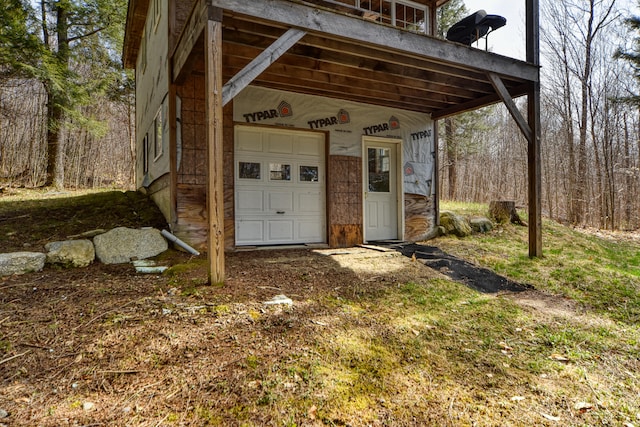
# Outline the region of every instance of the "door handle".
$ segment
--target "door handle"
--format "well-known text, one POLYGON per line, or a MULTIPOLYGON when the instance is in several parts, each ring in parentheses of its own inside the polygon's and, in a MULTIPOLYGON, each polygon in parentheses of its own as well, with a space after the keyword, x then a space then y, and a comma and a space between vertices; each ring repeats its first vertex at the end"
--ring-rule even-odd
POLYGON ((275 213, 280 214, 285 214, 285 211, 278 211, 275 213))

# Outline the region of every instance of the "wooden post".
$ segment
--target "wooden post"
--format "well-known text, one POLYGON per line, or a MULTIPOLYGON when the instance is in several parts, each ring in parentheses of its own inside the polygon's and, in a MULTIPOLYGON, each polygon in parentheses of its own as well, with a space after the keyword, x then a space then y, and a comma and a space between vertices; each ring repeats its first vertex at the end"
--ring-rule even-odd
POLYGON ((168 102, 169 137, 170 176, 170 186, 169 190, 170 194, 170 218, 167 220, 172 228, 178 221, 177 212, 177 123, 176 86, 171 80, 169 85, 168 102))
POLYGON ((436 227, 440 225, 440 206, 439 202, 440 194, 440 185, 439 187, 440 180, 439 167, 440 167, 438 155, 439 149, 439 124, 438 120, 434 120, 433 134, 434 142, 434 174, 432 186, 435 186, 435 191, 431 191, 434 198, 435 211, 434 226, 436 227))
MULTIPOLYGON (((531 84, 528 94, 528 122, 533 135, 528 144, 528 186, 529 224, 529 257, 542 257, 542 231, 541 208, 541 166, 540 143, 541 136, 540 121, 540 86, 539 79, 531 84)), ((528 62, 540 66, 539 32, 539 0, 526 0, 526 58, 528 62)))
POLYGON ((220 9, 212 9, 204 31, 205 48, 206 126, 208 166, 207 189, 208 245, 209 279, 210 284, 222 283, 224 279, 224 200, 223 177, 223 125, 222 80, 222 14, 220 9))
POLYGON ((434 4, 432 4, 428 6, 428 10, 429 16, 428 15, 429 24, 428 35, 432 36, 436 36, 437 34, 437 28, 438 24, 437 17, 437 6, 434 4))

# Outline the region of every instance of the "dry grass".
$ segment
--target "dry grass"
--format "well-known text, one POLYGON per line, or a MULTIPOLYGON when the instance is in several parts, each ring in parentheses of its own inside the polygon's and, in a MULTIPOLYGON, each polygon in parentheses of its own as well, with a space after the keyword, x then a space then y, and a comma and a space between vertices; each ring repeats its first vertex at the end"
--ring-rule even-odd
MULTIPOLYGON (((477 293, 401 255, 358 248, 344 251, 285 250, 234 253, 227 256, 228 279, 223 287, 204 285, 204 263, 175 252, 164 255, 161 261, 175 266, 162 276, 136 275, 131 267, 94 265, 82 270, 53 270, 0 280, 0 408, 10 412, 0 423, 13 426, 162 426, 183 425, 278 426, 358 425, 421 426, 640 425, 639 328, 630 319, 634 311, 610 303, 608 313, 568 294, 577 294, 580 287, 562 274, 568 292, 551 292, 562 284, 543 285, 553 270, 541 261, 527 261, 507 249, 521 247, 519 229, 504 229, 481 238, 440 240, 440 244, 483 260, 500 259, 516 276, 528 274, 538 289, 521 294, 486 295, 477 293), (294 300, 293 306, 265 306, 263 302, 283 293, 294 300), (484 239, 498 239, 502 252, 484 239)), ((574 247, 584 244, 571 234, 574 247)))

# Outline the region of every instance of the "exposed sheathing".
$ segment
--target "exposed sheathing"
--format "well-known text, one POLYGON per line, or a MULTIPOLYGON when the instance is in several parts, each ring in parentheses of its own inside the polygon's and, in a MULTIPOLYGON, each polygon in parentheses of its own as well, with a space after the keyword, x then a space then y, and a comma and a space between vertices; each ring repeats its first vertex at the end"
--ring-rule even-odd
POLYGON ((205 84, 204 75, 192 74, 182 85, 177 87, 177 94, 182 98, 181 124, 182 130, 182 145, 180 167, 178 171, 178 184, 206 185, 207 167, 206 161, 207 157, 206 137, 205 84))
MULTIPOLYGON (((207 175, 206 119, 205 102, 204 75, 192 74, 181 85, 177 86, 177 94, 182 100, 181 116, 182 142, 180 165, 178 170, 177 199, 178 220, 175 229, 176 235, 199 249, 205 249, 207 241, 206 183, 207 175)), ((225 248, 230 249, 235 246, 234 219, 234 163, 233 102, 224 107, 224 202, 225 248)))
POLYGON ((223 122, 224 144, 223 148, 224 154, 224 216, 225 242, 225 249, 231 249, 235 247, 235 226, 234 195, 234 138, 233 115, 233 100, 223 108, 223 122))
POLYGON ((173 52, 175 46, 193 7, 195 1, 191 0, 183 0, 177 1, 175 0, 171 2, 171 8, 173 8, 173 13, 171 13, 169 47, 169 51, 173 52))
POLYGON ((427 239, 435 226, 435 208, 432 197, 404 193, 405 225, 405 240, 410 241, 418 241, 427 239))
POLYGON ((362 159, 357 157, 334 155, 328 157, 327 193, 329 217, 329 246, 334 247, 347 247, 363 243, 362 169, 362 159))
POLYGON ((195 73, 187 77, 183 83, 176 88, 177 95, 181 98, 181 118, 182 146, 178 153, 179 165, 177 173, 177 191, 176 195, 177 213, 177 221, 174 227, 174 232, 177 236, 191 245, 201 250, 206 249, 207 237, 206 187, 207 169, 205 102, 205 87, 204 76, 195 73))

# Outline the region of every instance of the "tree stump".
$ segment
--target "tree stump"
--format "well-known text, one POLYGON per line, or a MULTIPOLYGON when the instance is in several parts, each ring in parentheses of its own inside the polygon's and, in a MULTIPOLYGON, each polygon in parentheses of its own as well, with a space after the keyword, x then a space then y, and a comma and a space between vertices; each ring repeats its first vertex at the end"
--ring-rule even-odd
POLYGON ((498 223, 502 223, 509 222, 520 225, 527 225, 519 216, 516 210, 515 201, 491 201, 489 207, 489 213, 492 218, 498 223))

